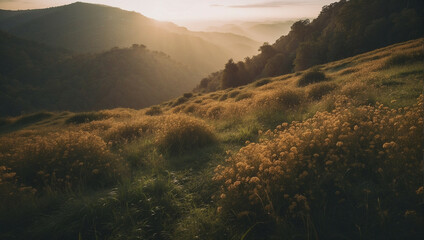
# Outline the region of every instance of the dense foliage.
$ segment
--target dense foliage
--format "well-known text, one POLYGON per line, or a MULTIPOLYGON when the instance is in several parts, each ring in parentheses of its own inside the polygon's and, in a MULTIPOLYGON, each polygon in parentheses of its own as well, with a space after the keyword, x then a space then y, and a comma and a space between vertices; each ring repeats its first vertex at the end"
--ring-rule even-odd
POLYGON ((226 64, 224 70, 213 74, 202 80, 197 90, 202 91, 210 91, 243 85, 261 77, 276 76, 306 69, 312 66, 341 59, 391 44, 421 37, 424 33, 424 3, 419 0, 349 0, 351 1, 342 0, 323 7, 319 16, 311 22, 307 20, 302 20, 294 23, 289 34, 280 38, 272 45, 265 43, 259 50, 260 54, 251 58, 246 58, 244 62, 235 63, 231 60, 226 64))

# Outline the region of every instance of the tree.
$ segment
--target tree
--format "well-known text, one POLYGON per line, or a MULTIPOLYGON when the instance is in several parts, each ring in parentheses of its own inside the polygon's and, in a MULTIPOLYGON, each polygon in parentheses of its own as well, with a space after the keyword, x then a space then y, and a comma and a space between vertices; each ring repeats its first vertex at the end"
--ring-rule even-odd
POLYGON ((225 67, 221 81, 221 87, 224 89, 232 87, 235 87, 241 85, 239 84, 238 73, 238 66, 234 63, 233 59, 228 59, 230 60, 226 63, 225 67))
POLYGON ((325 55, 319 43, 317 42, 303 42, 299 47, 296 52, 296 57, 294 61, 295 69, 295 71, 300 71, 308 68, 315 65, 325 62, 325 55))
POLYGON ((265 66, 263 73, 264 76, 276 76, 289 73, 292 71, 292 61, 290 58, 286 56, 281 53, 278 54, 274 56, 275 57, 270 58, 265 66))

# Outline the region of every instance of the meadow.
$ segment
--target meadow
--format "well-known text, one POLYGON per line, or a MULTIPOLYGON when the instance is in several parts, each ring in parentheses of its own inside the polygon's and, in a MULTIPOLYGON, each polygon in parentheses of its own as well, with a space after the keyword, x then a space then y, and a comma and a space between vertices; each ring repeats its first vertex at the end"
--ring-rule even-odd
POLYGON ((297 239, 420 239, 424 236, 422 211, 424 204, 423 167, 424 39, 417 39, 282 76, 263 78, 244 86, 207 93, 193 92, 155 106, 139 110, 119 108, 94 112, 39 112, 0 120, 0 239, 297 239))

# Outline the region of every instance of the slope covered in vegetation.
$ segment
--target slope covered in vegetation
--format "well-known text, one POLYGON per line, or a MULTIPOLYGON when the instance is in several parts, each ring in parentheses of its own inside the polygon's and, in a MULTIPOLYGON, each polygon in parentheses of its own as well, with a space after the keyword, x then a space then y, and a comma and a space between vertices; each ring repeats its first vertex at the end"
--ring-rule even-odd
POLYGON ((48 110, 55 111, 62 110, 83 111, 122 107, 140 108, 159 103, 191 90, 195 85, 199 76, 197 72, 173 60, 163 53, 148 50, 145 46, 136 44, 129 48, 116 48, 97 54, 74 55, 64 50, 60 50, 44 46, 40 44, 20 39, 5 33, 0 33, 0 41, 1 45, 0 58, 2 63, 0 69, 0 115, 18 115, 24 112, 31 112, 42 110, 48 110))
POLYGON ((423 106, 422 87, 424 83, 423 38, 380 49, 303 71, 271 78, 264 78, 247 85, 206 94, 188 93, 176 99, 143 110, 119 109, 80 113, 61 112, 57 113, 44 112, 0 120, 0 157, 0 238, 13 239, 279 239, 283 236, 288 239, 348 238, 383 239, 393 238, 422 239, 423 235, 421 210, 424 191, 422 180, 423 106))
POLYGON ((218 71, 203 79, 198 87, 197 91, 213 91, 247 84, 259 78, 276 76, 306 69, 315 65, 337 60, 351 56, 399 42, 415 39, 424 36, 424 2, 419 0, 353 0, 342 0, 323 7, 318 17, 311 22, 307 20, 302 20, 293 24, 290 32, 285 36, 281 36, 273 45, 265 44, 260 48, 261 53, 251 58, 246 58, 245 61, 235 62, 229 60, 223 71, 218 71))

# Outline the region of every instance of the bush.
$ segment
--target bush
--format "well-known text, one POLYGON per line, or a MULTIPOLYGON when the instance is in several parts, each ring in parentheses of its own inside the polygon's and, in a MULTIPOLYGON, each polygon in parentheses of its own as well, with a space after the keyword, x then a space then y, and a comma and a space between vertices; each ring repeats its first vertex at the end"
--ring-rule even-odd
POLYGON ((4 137, 0 139, 0 145, 6 144, 13 147, 1 152, 0 155, 0 164, 9 168, 16 174, 18 180, 17 184, 22 184, 39 189, 47 187, 57 189, 70 188, 74 189, 86 186, 95 187, 107 185, 116 182, 122 172, 117 157, 108 150, 105 142, 99 137, 86 132, 81 131, 79 132, 70 132, 50 133, 45 136, 25 137, 16 138, 10 137, 4 137))
POLYGON ((249 93, 244 93, 237 95, 237 97, 235 99, 236 103, 238 101, 240 101, 244 99, 250 98, 254 95, 253 94, 248 92, 249 93))
POLYGON ((308 97, 314 100, 319 100, 325 95, 326 95, 332 91, 336 88, 336 86, 335 84, 327 83, 323 83, 319 84, 312 86, 308 93, 308 97))
POLYGON ((87 123, 93 121, 102 120, 108 118, 109 116, 110 115, 99 112, 85 112, 81 113, 77 113, 75 114, 71 117, 66 120, 66 123, 69 124, 78 124, 87 123))
POLYGON ((225 101, 228 97, 228 94, 225 94, 221 95, 221 97, 217 100, 221 101, 225 101))
POLYGON ((229 91, 228 96, 230 98, 234 98, 241 92, 237 90, 235 90, 230 92, 229 91))
POLYGON ((151 107, 151 108, 147 110, 145 114, 148 115, 153 116, 162 114, 162 111, 160 107, 158 106, 155 106, 151 107))
POLYGON ((188 98, 184 97, 181 97, 179 98, 174 102, 170 105, 173 107, 174 107, 182 104, 188 101, 188 98))
POLYGON ((371 104, 375 103, 376 96, 375 95, 376 90, 373 85, 362 82, 357 81, 355 82, 344 85, 341 90, 341 94, 346 96, 350 98, 354 98, 358 104, 371 104))
POLYGON ((184 108, 184 113, 194 113, 197 109, 197 105, 195 104, 191 104, 187 106, 184 108))
POLYGON ((212 130, 205 122, 195 118, 179 115, 175 116, 170 116, 165 119, 163 125, 157 135, 156 139, 156 143, 159 150, 163 153, 171 155, 180 155, 192 150, 194 150, 214 143, 216 139, 214 134, 212 130))
POLYGON ((319 82, 326 80, 326 77, 324 73, 322 72, 317 68, 314 68, 309 71, 303 74, 301 78, 298 80, 297 85, 300 87, 319 82))
POLYGON ((218 119, 220 118, 223 111, 223 107, 219 106, 213 106, 209 108, 208 109, 206 112, 206 117, 210 119, 218 119))
POLYGON ((273 131, 266 132, 259 143, 249 144, 226 160, 225 166, 217 166, 214 180, 221 183, 220 208, 225 213, 239 215, 248 212, 252 222, 271 220, 278 226, 288 222, 301 224, 291 224, 292 234, 310 234, 304 232, 311 223, 316 227, 316 234, 326 236, 330 234, 371 238, 378 236, 384 238, 401 238, 406 231, 411 239, 422 234, 422 219, 416 216, 421 211, 420 205, 424 191, 422 184, 422 145, 424 141, 423 130, 423 95, 416 106, 394 110, 381 105, 377 107, 366 106, 354 107, 347 98, 340 97, 336 103, 336 109, 332 112, 317 113, 313 118, 301 123, 282 124, 273 131), (358 226, 363 230, 360 234, 357 230, 358 226), (340 233, 336 229, 343 229, 340 233))
POLYGON ((151 130, 152 126, 147 122, 141 121, 134 121, 136 122, 132 122, 120 124, 116 124, 110 129, 109 130, 104 138, 106 142, 111 144, 113 145, 120 144, 124 144, 133 141, 142 136, 142 134, 147 132, 151 130))
POLYGON ((271 82, 271 80, 267 78, 266 79, 262 79, 258 81, 257 80, 254 84, 255 87, 259 87, 267 84, 271 82))
POLYGON ((184 92, 183 97, 187 98, 191 98, 193 95, 193 93, 185 93, 184 92))
POLYGON ((304 98, 304 92, 299 90, 286 89, 282 89, 277 93, 276 98, 277 102, 277 107, 280 106, 284 108, 292 108, 298 106, 303 102, 304 98))

